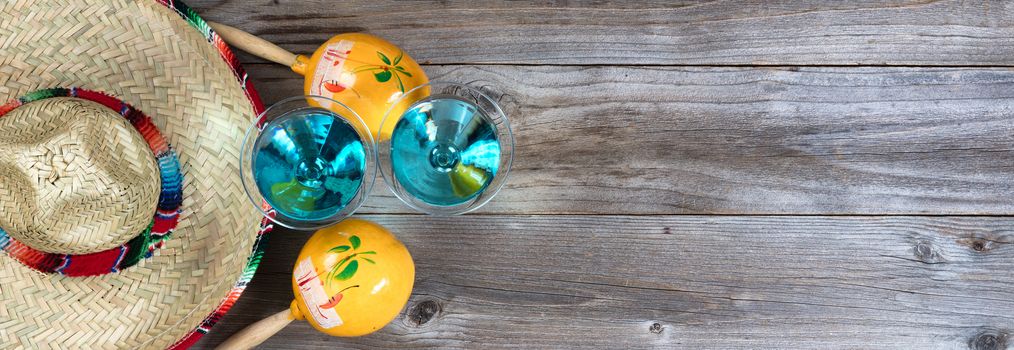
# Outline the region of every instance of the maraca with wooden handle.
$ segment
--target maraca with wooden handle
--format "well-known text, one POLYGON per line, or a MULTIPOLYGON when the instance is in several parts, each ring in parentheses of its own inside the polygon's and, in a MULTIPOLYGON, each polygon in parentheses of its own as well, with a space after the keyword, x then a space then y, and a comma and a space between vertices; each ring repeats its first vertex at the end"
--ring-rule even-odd
POLYGON ((315 232, 304 245, 297 259, 292 276, 293 289, 295 296, 289 308, 253 324, 233 335, 216 348, 230 350, 249 349, 263 342, 294 320, 306 320, 317 330, 333 336, 360 336, 379 330, 397 316, 408 300, 414 283, 414 264, 408 251, 402 243, 383 227, 375 223, 359 219, 347 219, 335 225, 315 232))
MULTIPOLYGON (((399 99, 407 92, 428 82, 428 78, 416 61, 396 46, 378 37, 362 33, 345 33, 334 36, 322 45, 310 56, 294 54, 263 39, 224 24, 208 22, 212 29, 230 45, 257 56, 289 67, 295 72, 305 77, 304 94, 327 97, 346 105, 360 115, 375 138, 380 134, 381 123, 385 115, 397 101, 404 103, 417 99, 399 99)), ((406 105, 392 110, 397 115, 407 109, 406 105)), ((429 92, 419 88, 414 93, 423 96, 429 92)), ((383 134, 389 135, 390 129, 383 134)))

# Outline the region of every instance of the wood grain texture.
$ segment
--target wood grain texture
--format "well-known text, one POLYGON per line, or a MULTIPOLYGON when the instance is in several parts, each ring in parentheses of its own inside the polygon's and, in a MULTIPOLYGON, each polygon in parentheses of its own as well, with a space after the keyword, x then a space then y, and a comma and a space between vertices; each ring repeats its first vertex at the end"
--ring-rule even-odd
MULTIPOLYGON (((416 289, 404 314, 379 333, 359 338, 332 339, 297 321, 263 344, 262 349, 405 348, 419 349, 580 348, 713 348, 732 349, 765 348, 1006 349, 1014 327, 1014 218, 876 217, 548 216, 469 216, 442 219, 416 216, 385 215, 365 217, 387 226, 407 244, 417 264, 416 289)), ((271 246, 251 286, 224 320, 204 339, 198 348, 214 345, 246 325, 288 307, 292 292, 287 283, 294 259, 307 234, 283 231, 273 234, 271 246)))
MULTIPOLYGON (((423 349, 577 348, 636 349, 708 348, 911 349, 1007 349, 1014 345, 1014 74, 1014 4, 1003 1, 731 1, 459 2, 188 0, 205 17, 257 34, 297 53, 309 53, 335 33, 364 31, 390 39, 420 62, 431 78, 482 85, 507 108, 517 137, 515 163, 505 189, 476 215, 447 218, 421 217, 395 199, 380 177, 360 213, 392 229, 408 246, 417 264, 416 291, 402 315, 380 333, 358 338, 333 339, 297 322, 263 344, 264 349, 400 348, 423 349)), ((212 347, 245 326, 289 306, 291 266, 308 233, 276 231, 260 271, 235 307, 196 348, 212 347)), ((284 68, 241 53, 240 57, 267 104, 302 93, 302 78, 284 68)))
POLYGON ((508 2, 482 1, 417 1, 410 4, 390 1, 300 1, 192 0, 187 2, 206 18, 235 26, 262 36, 294 52, 310 52, 334 34, 359 30, 385 37, 412 54, 417 61, 443 64, 482 63, 649 65, 842 65, 1005 66, 1014 64, 1014 26, 1014 4, 1006 1, 799 1, 615 1, 575 2, 526 1, 508 2))
MULTIPOLYGON (((737 68, 497 66, 428 66, 426 71, 434 79, 472 83, 489 88, 507 108, 516 135, 515 162, 505 189, 479 212, 494 214, 1014 214, 1014 71, 1004 68, 737 68)), ((248 65, 249 72, 268 103, 301 93, 303 79, 278 65, 248 65)), ((379 176, 373 192, 360 213, 412 213, 411 209, 398 202, 379 176)))

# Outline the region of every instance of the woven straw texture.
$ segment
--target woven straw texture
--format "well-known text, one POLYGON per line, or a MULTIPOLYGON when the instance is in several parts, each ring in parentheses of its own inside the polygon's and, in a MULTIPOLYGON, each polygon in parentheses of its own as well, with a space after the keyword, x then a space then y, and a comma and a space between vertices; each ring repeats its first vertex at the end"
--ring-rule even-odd
MULTIPOLYGON (((175 232, 156 255, 118 273, 78 278, 36 272, 7 256, 0 257, 0 348, 166 348, 187 336, 234 291, 232 284, 241 279, 256 240, 261 215, 247 203, 238 175, 238 156, 244 129, 253 118, 254 110, 232 71, 204 34, 188 26, 178 13, 154 1, 104 0, 100 1, 0 0, 0 101, 12 100, 32 91, 56 87, 76 87, 108 93, 146 113, 177 152, 185 179, 181 220, 175 232)), ((138 202, 140 214, 117 212, 101 220, 120 221, 124 231, 136 234, 138 226, 129 220, 135 215, 151 218, 150 204, 140 197, 158 193, 134 186, 158 186, 147 174, 142 144, 138 154, 110 155, 135 142, 113 130, 100 133, 108 146, 86 146, 78 151, 61 151, 61 161, 80 156, 67 162, 100 169, 95 153, 118 158, 116 164, 136 164, 135 169, 104 170, 109 182, 105 185, 125 192, 146 192, 136 199, 113 199, 108 205, 138 202), (140 178, 121 182, 121 175, 136 173, 140 178)), ((43 204, 10 203, 4 195, 0 210, 19 210, 12 215, 38 215, 27 212, 43 204)), ((73 139, 94 141, 83 131, 61 134, 73 139)), ((65 253, 73 250, 63 242, 48 247, 65 253)), ((27 174, 3 174, 0 178, 29 178, 27 174)), ((99 249, 109 243, 100 238, 98 244, 81 250, 99 249)), ((48 237, 60 237, 50 225, 48 237)), ((67 140, 39 141, 66 145, 67 140)), ((72 192, 86 194, 86 190, 72 188, 72 192)), ((29 153, 45 149, 41 146, 30 149, 29 153)), ((3 173, 17 171, 4 167, 3 173)))
POLYGON ((94 102, 70 98, 55 98, 30 103, 15 109, 0 120, 0 206, 0 224, 11 236, 36 249, 50 253, 83 254, 110 249, 131 239, 147 226, 156 207, 160 185, 156 162, 145 141, 123 117, 109 109, 94 102))

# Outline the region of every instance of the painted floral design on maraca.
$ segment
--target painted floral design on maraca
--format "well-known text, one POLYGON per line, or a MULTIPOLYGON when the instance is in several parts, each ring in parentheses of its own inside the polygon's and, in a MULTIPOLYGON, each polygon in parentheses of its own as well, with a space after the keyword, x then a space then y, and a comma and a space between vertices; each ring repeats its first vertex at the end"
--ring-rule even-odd
POLYGON ((406 69, 399 64, 404 56, 403 52, 399 52, 393 61, 383 53, 377 50, 377 55, 383 64, 371 65, 364 65, 354 70, 353 73, 357 73, 366 71, 372 73, 378 82, 383 83, 390 81, 393 76, 396 79, 400 92, 405 93, 405 87, 401 75, 408 77, 413 77, 406 69))
MULTIPOLYGON (((336 246, 328 250, 328 255, 325 261, 325 266, 329 266, 329 270, 325 278, 326 284, 330 287, 332 283, 339 281, 345 281, 351 279, 359 269, 360 264, 360 260, 375 265, 375 261, 367 257, 369 255, 376 255, 376 251, 359 251, 362 241, 357 235, 351 235, 348 244, 336 246), (342 258, 343 253, 350 253, 342 258)), ((327 302, 318 306, 326 309, 335 307, 341 301, 343 292, 349 289, 359 287, 358 284, 344 288, 334 295, 329 298, 327 302)))
MULTIPOLYGON (((371 264, 376 264, 376 262, 366 256, 371 255, 376 255, 376 251, 358 251, 362 244, 361 239, 355 235, 350 235, 348 244, 339 245, 329 249, 324 264, 328 269, 324 279, 328 287, 333 283, 340 281, 346 281, 352 278, 359 271, 360 261, 361 260, 371 264), (350 253, 344 257, 340 256, 345 253, 350 253)), ((353 285, 344 288, 321 304, 315 306, 321 309, 332 309, 344 298, 342 293, 351 288, 358 288, 360 285, 353 285)), ((319 278, 321 273, 308 271, 297 278, 297 282, 302 289, 305 286, 311 281, 319 278)), ((310 288, 305 291, 309 292, 310 288)))
MULTIPOLYGON (((369 263, 374 264, 376 262, 363 255, 375 255, 376 251, 357 251, 361 244, 361 239, 355 235, 349 236, 349 244, 337 246, 328 250, 329 253, 342 253, 351 252, 351 254, 342 258, 332 265, 330 261, 325 261, 325 266, 331 266, 326 280, 329 285, 334 281, 344 281, 353 277, 358 270, 360 259, 369 263)), ((328 255, 328 260, 336 259, 341 255, 328 255)))

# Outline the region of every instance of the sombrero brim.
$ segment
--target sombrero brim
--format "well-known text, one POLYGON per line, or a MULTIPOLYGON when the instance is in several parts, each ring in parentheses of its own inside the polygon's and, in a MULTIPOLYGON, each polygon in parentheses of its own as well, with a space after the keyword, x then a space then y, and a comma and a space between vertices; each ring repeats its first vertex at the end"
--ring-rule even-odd
POLYGON ((43 274, 10 256, 0 255, 0 348, 18 347, 91 348, 185 348, 194 343, 231 307, 252 277, 262 254, 261 242, 271 227, 245 197, 238 172, 243 131, 264 107, 229 48, 192 10, 175 0, 104 0, 100 1, 40 0, 0 2, 0 61, 0 104, 13 105, 29 93, 51 89, 98 91, 110 95, 147 114, 177 155, 184 182, 178 225, 168 239, 158 242, 161 248, 121 271, 92 277, 70 277, 58 274, 43 274))

